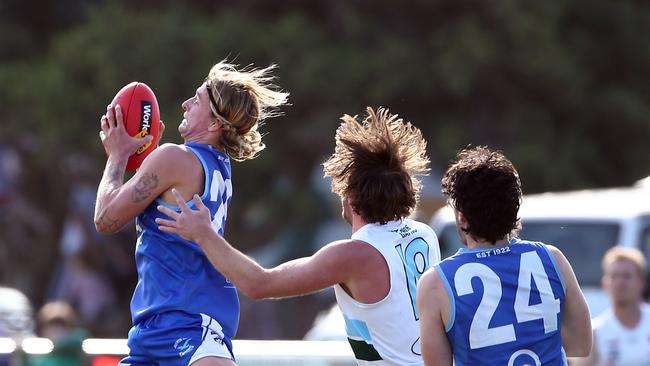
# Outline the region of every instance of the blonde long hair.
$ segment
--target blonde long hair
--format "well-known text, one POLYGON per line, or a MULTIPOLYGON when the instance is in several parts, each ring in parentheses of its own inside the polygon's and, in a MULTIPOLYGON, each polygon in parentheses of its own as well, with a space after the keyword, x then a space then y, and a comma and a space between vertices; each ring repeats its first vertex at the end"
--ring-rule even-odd
POLYGON ((220 141, 231 158, 238 161, 253 159, 266 147, 258 130, 263 121, 282 114, 277 108, 286 104, 289 94, 280 90, 272 82, 275 78, 269 74, 275 69, 277 65, 271 65, 262 69, 255 69, 249 66, 237 71, 237 65, 228 63, 224 60, 214 65, 209 72, 206 82, 214 98, 215 105, 211 104, 211 110, 223 120, 223 132, 220 141))

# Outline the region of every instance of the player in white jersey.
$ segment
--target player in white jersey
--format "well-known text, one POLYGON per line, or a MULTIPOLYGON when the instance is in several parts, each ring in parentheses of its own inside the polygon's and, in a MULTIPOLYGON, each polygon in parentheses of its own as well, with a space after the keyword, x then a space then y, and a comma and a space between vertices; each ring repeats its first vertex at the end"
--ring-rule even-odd
POLYGON ((604 256, 602 262, 603 275, 602 283, 611 300, 611 307, 593 319, 592 324, 594 331, 594 345, 590 357, 580 361, 578 365, 639 366, 650 365, 650 305, 642 301, 642 295, 645 284, 647 267, 646 261, 642 252, 635 248, 613 247, 604 256))
POLYGON ((415 305, 417 280, 424 271, 440 259, 437 237, 427 225, 406 218, 415 207, 421 186, 418 176, 427 172, 426 143, 418 129, 384 109, 375 110, 368 108, 368 115, 362 122, 348 115, 342 116, 343 124, 337 129, 335 153, 324 163, 325 175, 332 178, 332 190, 341 197, 343 218, 352 225, 352 238, 330 243, 310 257, 287 262, 272 269, 265 269, 230 245, 212 229, 208 213, 199 200, 195 200, 197 210, 190 210, 179 196, 178 203, 182 209, 180 214, 162 207, 158 208, 174 220, 157 219, 162 231, 176 233, 199 244, 215 266, 245 294, 255 299, 295 296, 335 286, 337 300, 346 320, 347 333, 359 365, 422 365, 419 343, 419 318, 415 305))
POLYGON ((340 284, 334 285, 337 302, 343 314, 349 341, 360 365, 374 365, 373 361, 384 359, 398 365, 421 365, 421 355, 419 339, 419 317, 415 303, 417 282, 423 271, 440 260, 440 253, 437 239, 432 229, 426 225, 409 219, 405 219, 382 224, 367 224, 353 234, 351 238, 369 244, 381 253, 389 268, 390 280, 390 291, 384 299, 372 304, 360 303, 350 296, 340 284))

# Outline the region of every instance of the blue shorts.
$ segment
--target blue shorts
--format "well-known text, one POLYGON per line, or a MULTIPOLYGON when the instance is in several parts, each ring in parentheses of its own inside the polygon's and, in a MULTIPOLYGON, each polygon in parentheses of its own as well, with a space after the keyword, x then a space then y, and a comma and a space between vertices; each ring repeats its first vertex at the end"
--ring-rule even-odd
POLYGON ((219 357, 234 360, 232 349, 232 340, 223 334, 221 325, 214 319, 204 314, 190 314, 178 311, 174 311, 155 315, 133 326, 129 332, 128 337, 129 355, 120 361, 119 366, 138 365, 187 366, 204 357, 219 357))

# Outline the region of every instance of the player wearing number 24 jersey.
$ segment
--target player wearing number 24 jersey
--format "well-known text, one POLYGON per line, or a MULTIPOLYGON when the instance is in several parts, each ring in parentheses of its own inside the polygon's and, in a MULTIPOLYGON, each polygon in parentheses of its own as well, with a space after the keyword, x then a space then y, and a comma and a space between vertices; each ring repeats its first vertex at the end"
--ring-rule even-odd
POLYGON ((561 331, 562 308, 565 302, 565 290, 561 273, 555 264, 554 258, 544 244, 512 239, 507 247, 462 249, 457 254, 438 264, 435 268, 447 289, 447 295, 451 301, 449 318, 445 329, 452 345, 456 365, 475 365, 485 359, 496 365, 521 364, 564 365, 566 361, 562 348, 561 331))
POLYGON ((415 305, 417 281, 425 270, 439 260, 438 242, 434 232, 426 225, 406 218, 415 207, 421 184, 417 176, 427 172, 426 144, 419 130, 386 110, 367 108, 368 116, 362 121, 347 115, 342 118, 343 122, 337 131, 335 152, 324 164, 325 175, 332 178, 332 190, 341 197, 343 218, 352 226, 352 237, 327 244, 311 257, 297 259, 270 269, 263 268, 227 243, 210 225, 209 211, 196 196, 195 200, 198 210, 191 210, 180 197, 176 199, 182 210, 180 214, 162 206, 158 209, 170 216, 172 220, 158 219, 161 231, 174 233, 198 243, 204 250, 213 264, 245 294, 256 299, 295 296, 334 286, 338 303, 344 315, 349 341, 359 365, 422 365, 419 341, 419 317, 415 305))
POLYGON ((587 305, 570 265, 560 250, 552 246, 518 239, 514 236, 519 228, 518 212, 521 200, 521 188, 518 175, 513 165, 503 154, 484 147, 464 149, 446 172, 442 182, 443 190, 455 212, 459 235, 467 247, 441 262, 422 276, 418 285, 417 306, 421 316, 421 344, 426 366, 439 365, 477 365, 567 365, 567 357, 584 357, 591 349, 591 329, 587 305))

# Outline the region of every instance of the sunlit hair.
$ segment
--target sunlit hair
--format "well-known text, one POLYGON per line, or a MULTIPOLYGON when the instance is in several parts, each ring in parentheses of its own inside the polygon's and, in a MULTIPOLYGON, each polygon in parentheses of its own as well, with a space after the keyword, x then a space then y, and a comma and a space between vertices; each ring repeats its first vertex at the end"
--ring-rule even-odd
POLYGON ((607 268, 611 263, 621 260, 626 260, 632 262, 637 269, 639 276, 645 278, 647 271, 647 264, 644 256, 642 252, 635 248, 628 247, 614 246, 607 251, 603 257, 602 262, 602 269, 605 273, 607 268))
POLYGON ((395 115, 391 115, 387 109, 380 108, 375 112, 371 107, 367 107, 367 115, 362 121, 358 121, 356 116, 345 115, 340 118, 343 122, 336 131, 336 144, 334 153, 324 164, 324 176, 332 178, 332 191, 343 197, 347 197, 353 210, 369 223, 383 223, 408 216, 417 205, 421 182, 418 176, 427 173, 429 160, 426 154, 426 143, 420 130, 395 115))
POLYGON ((277 108, 287 103, 288 93, 281 91, 272 82, 274 77, 269 74, 275 69, 276 64, 262 69, 254 69, 249 66, 237 71, 237 65, 221 61, 212 67, 206 79, 207 84, 217 105, 210 103, 212 111, 222 119, 223 125, 222 142, 229 156, 235 160, 241 161, 255 158, 265 147, 258 129, 264 120, 281 114, 277 108))
POLYGON ((447 196, 449 204, 455 209, 463 214, 469 225, 463 230, 477 239, 484 239, 493 244, 497 241, 507 236, 516 234, 521 225, 518 215, 522 197, 521 185, 518 173, 511 162, 500 152, 481 146, 462 150, 457 155, 456 159, 447 170, 442 180, 442 192, 447 196))

